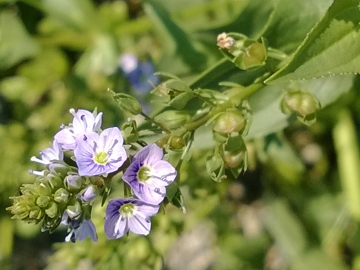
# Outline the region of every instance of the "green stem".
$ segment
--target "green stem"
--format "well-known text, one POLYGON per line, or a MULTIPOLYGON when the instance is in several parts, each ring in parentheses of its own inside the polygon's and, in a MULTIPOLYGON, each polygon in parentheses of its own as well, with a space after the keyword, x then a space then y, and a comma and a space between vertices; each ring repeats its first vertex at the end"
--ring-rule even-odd
POLYGON ((234 105, 234 101, 239 101, 247 98, 254 93, 265 86, 263 83, 257 83, 251 85, 230 98, 229 100, 221 104, 216 107, 211 111, 210 112, 199 119, 189 123, 185 124, 184 127, 187 131, 193 131, 203 125, 210 119, 217 114, 224 111, 229 108, 233 107, 234 105))
POLYGON ((143 112, 139 113, 148 121, 155 125, 159 128, 166 132, 167 134, 171 134, 171 131, 162 126, 161 124, 157 122, 153 119, 147 115, 143 112))

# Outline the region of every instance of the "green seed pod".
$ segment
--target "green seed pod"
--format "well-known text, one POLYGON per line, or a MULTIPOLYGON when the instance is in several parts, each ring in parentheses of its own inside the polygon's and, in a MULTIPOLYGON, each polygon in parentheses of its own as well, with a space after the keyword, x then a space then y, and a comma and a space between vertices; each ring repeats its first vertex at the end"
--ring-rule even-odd
POLYGON ((244 48, 233 60, 234 63, 241 69, 246 70, 256 68, 264 65, 267 58, 267 51, 266 46, 262 43, 256 42, 251 40, 247 40, 243 43, 244 48))
POLYGON ((220 114, 214 121, 213 124, 213 131, 223 135, 229 134, 233 132, 238 132, 240 133, 245 129, 246 125, 246 120, 242 113, 236 110, 232 110, 220 114))
POLYGON ((231 168, 235 168, 242 164, 243 163, 246 156, 246 151, 242 150, 233 151, 229 151, 223 150, 225 151, 222 151, 221 155, 225 163, 226 167, 231 168))
POLYGON ((170 150, 176 151, 180 151, 184 148, 185 144, 185 142, 182 136, 174 135, 172 137, 171 135, 169 142, 169 146, 170 150))

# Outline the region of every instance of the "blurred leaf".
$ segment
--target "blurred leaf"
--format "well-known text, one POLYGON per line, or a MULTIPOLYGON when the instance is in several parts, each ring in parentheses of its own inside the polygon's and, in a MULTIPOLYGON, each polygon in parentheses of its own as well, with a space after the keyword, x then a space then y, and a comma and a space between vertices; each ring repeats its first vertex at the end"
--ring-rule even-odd
POLYGON ((77 30, 93 30, 98 28, 100 24, 99 24, 96 12, 90 0, 79 0, 75 1, 69 0, 42 0, 42 6, 41 6, 48 15, 66 24, 70 28, 77 30))
POLYGON ((316 269, 337 270, 341 270, 350 269, 344 265, 344 264, 330 256, 328 256, 321 251, 316 249, 307 252, 297 259, 296 259, 294 263, 290 269, 293 270, 316 269))
POLYGON ((360 22, 359 1, 355 0, 336 0, 329 9, 325 16, 312 30, 297 50, 292 60, 283 68, 268 79, 267 82, 274 83, 288 82, 294 80, 312 79, 330 75, 355 74, 360 72, 360 35, 359 24, 360 22))
POLYGON ((193 98, 194 96, 195 95, 191 92, 184 92, 173 98, 169 103, 169 105, 177 109, 183 109, 189 100, 193 98))
POLYGON ((185 64, 187 70, 200 70, 206 63, 207 59, 205 55, 195 46, 196 42, 190 38, 188 34, 183 31, 172 19, 171 16, 160 1, 156 0, 147 0, 144 4, 144 6, 146 13, 152 21, 159 36, 162 41, 164 47, 165 53, 163 57, 163 62, 162 69, 166 70, 171 69, 173 73, 178 73, 181 69, 183 72, 185 68, 180 66, 185 64))
MULTIPOLYGON (((268 207, 264 213, 265 225, 276 243, 277 243, 285 256, 287 260, 293 261, 300 256, 300 255, 305 249, 307 245, 307 236, 305 231, 302 225, 300 220, 294 215, 286 201, 280 199, 272 198, 272 200, 268 202, 268 207)), ((310 268, 303 268, 306 269, 312 269, 310 268)))
POLYGON ((27 58, 32 57, 39 52, 39 46, 37 42, 27 33, 20 19, 12 12, 4 10, 6 11, 0 11, 0 69, 7 69, 27 58))

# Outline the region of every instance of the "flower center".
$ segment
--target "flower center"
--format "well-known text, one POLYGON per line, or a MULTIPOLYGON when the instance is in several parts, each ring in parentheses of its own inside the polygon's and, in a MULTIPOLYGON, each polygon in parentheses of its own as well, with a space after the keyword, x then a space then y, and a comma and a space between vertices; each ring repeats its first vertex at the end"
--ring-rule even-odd
POLYGON ((147 166, 142 166, 137 173, 137 175, 138 181, 143 182, 145 182, 150 179, 150 174, 151 168, 147 166))
POLYGON ((136 210, 136 205, 135 205, 131 203, 127 203, 123 205, 122 205, 119 210, 120 214, 124 215, 125 216, 129 216, 133 215, 136 210))
POLYGON ((103 152, 103 151, 101 152, 97 152, 94 157, 94 161, 98 164, 103 165, 107 163, 108 161, 108 156, 107 152, 103 152))

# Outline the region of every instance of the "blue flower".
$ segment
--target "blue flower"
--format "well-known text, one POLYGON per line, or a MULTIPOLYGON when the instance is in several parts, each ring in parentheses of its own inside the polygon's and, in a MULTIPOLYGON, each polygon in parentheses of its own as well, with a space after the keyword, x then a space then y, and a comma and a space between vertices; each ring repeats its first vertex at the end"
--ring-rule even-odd
POLYGON ((70 230, 70 231, 67 236, 66 235, 65 241, 75 243, 76 240, 82 241, 86 239, 86 238, 90 236, 92 240, 92 241, 97 242, 98 239, 95 226, 91 219, 84 219, 80 218, 75 220, 74 219, 70 219, 66 212, 63 213, 61 224, 69 226, 70 230))
POLYGON ((145 203, 137 199, 129 198, 118 198, 109 200, 106 211, 106 216, 104 228, 106 234, 109 239, 115 239, 119 238, 123 236, 130 231, 136 234, 142 235, 146 235, 150 232, 151 224, 150 217, 156 214, 159 210, 159 206, 145 203))
POLYGON ((74 150, 74 154, 78 168, 78 172, 80 176, 92 176, 105 174, 113 172, 120 168, 127 158, 126 150, 123 146, 123 138, 121 132, 117 127, 114 127, 103 130, 100 135, 94 132, 88 132, 84 134, 76 139, 76 146, 74 150))
POLYGON ((140 150, 134 157, 130 165, 123 174, 123 180, 130 185, 136 197, 145 202, 151 204, 158 204, 162 202, 166 194, 166 187, 175 180, 177 173, 175 168, 168 162, 163 160, 163 150, 155 144, 151 144, 140 150))
POLYGON ((74 109, 70 109, 70 113, 74 116, 72 123, 68 126, 62 126, 62 130, 55 134, 55 140, 61 145, 63 149, 72 150, 76 147, 76 137, 81 136, 87 132, 101 132, 100 128, 102 123, 102 113, 97 114, 96 110, 92 113, 86 110, 79 109, 76 113, 74 109))
POLYGON ((161 79, 158 75, 154 75, 155 71, 154 64, 150 60, 144 61, 140 61, 136 55, 129 53, 125 53, 120 56, 119 60, 121 69, 127 79, 131 85, 137 93, 144 94, 148 92, 153 89, 153 85, 157 85, 161 79))

